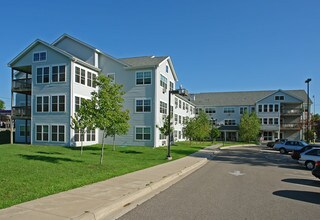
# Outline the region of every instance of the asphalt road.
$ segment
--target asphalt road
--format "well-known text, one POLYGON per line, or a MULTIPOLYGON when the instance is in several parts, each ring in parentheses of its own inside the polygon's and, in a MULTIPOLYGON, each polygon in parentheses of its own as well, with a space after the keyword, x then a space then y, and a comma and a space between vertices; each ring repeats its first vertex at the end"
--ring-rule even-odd
POLYGON ((228 220, 237 219, 273 219, 309 219, 311 220, 320 218, 320 181, 311 175, 310 171, 306 170, 291 159, 290 155, 281 155, 277 152, 273 151, 263 151, 260 147, 236 148, 222 150, 210 161, 203 167, 154 197, 137 207, 120 218, 121 220, 164 219, 181 219, 185 220, 192 219, 224 219, 228 220))

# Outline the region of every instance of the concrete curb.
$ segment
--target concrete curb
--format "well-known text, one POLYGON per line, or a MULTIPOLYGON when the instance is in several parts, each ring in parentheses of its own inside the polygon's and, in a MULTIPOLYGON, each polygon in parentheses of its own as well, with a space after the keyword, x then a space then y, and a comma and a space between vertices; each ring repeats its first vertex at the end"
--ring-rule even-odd
POLYGON ((223 149, 227 149, 231 148, 244 147, 249 146, 247 147, 252 146, 259 146, 261 145, 253 144, 242 144, 240 145, 233 145, 224 147, 222 146, 218 148, 223 149))
POLYGON ((204 158, 199 161, 193 165, 186 167, 180 171, 169 176, 163 177, 163 179, 157 182, 148 185, 144 188, 138 190, 124 197, 114 201, 113 205, 104 207, 100 207, 92 211, 88 211, 82 215, 72 219, 77 220, 91 220, 105 219, 121 209, 131 204, 145 196, 149 194, 166 185, 170 186, 170 183, 174 184, 174 181, 186 174, 193 172, 201 167, 207 163, 207 158, 204 158))

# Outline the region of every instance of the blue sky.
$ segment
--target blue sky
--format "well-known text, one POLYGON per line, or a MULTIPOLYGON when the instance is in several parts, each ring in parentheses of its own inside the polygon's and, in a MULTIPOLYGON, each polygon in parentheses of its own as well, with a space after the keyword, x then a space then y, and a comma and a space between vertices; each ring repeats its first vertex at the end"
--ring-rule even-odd
POLYGON ((315 94, 316 112, 320 112, 320 12, 320 1, 316 0, 184 0, 97 0, 87 1, 79 0, 75 1, 67 0, 44 1, 32 0, 26 1, 11 0, 0 2, 0 22, 1 26, 0 45, 0 98, 6 102, 6 107, 10 107, 11 72, 6 64, 37 38, 51 43, 61 35, 67 33, 117 58, 151 55, 161 56, 168 55, 172 58, 179 80, 178 84, 181 84, 191 92, 240 91, 288 89, 306 89, 305 79, 312 78, 310 85, 310 98, 315 94))

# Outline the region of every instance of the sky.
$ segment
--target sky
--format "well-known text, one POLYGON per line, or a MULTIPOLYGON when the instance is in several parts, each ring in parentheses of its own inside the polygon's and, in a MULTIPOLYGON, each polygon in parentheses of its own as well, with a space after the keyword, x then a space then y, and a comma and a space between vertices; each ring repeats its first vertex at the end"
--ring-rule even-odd
POLYGON ((0 98, 5 102, 7 110, 11 108, 11 71, 7 64, 30 44, 37 39, 51 43, 65 33, 85 42, 114 57, 119 58, 142 56, 160 56, 167 55, 171 57, 179 80, 178 84, 189 90, 189 93, 266 90, 282 90, 302 89, 307 90, 306 79, 311 78, 310 87, 310 98, 316 103, 311 108, 312 112, 320 113, 320 1, 316 0, 136 0, 93 0, 89 1, 79 0, 57 0, 53 1, 33 0, 12 0, 0 2, 0 98))

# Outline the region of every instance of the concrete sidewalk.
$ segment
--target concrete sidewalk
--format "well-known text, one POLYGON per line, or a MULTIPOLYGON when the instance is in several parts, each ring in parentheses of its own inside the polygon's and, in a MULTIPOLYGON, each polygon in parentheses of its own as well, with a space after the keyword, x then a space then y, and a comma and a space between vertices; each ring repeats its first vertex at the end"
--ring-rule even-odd
POLYGON ((199 151, 189 156, 180 159, 156 166, 117 177, 111 179, 86 186, 64 192, 16 205, 6 209, 0 210, 0 219, 22 220, 62 220, 71 219, 82 220, 113 219, 132 209, 137 205, 150 198, 192 172, 203 166, 207 161, 207 159, 212 157, 213 152, 219 145, 215 145, 199 151))

